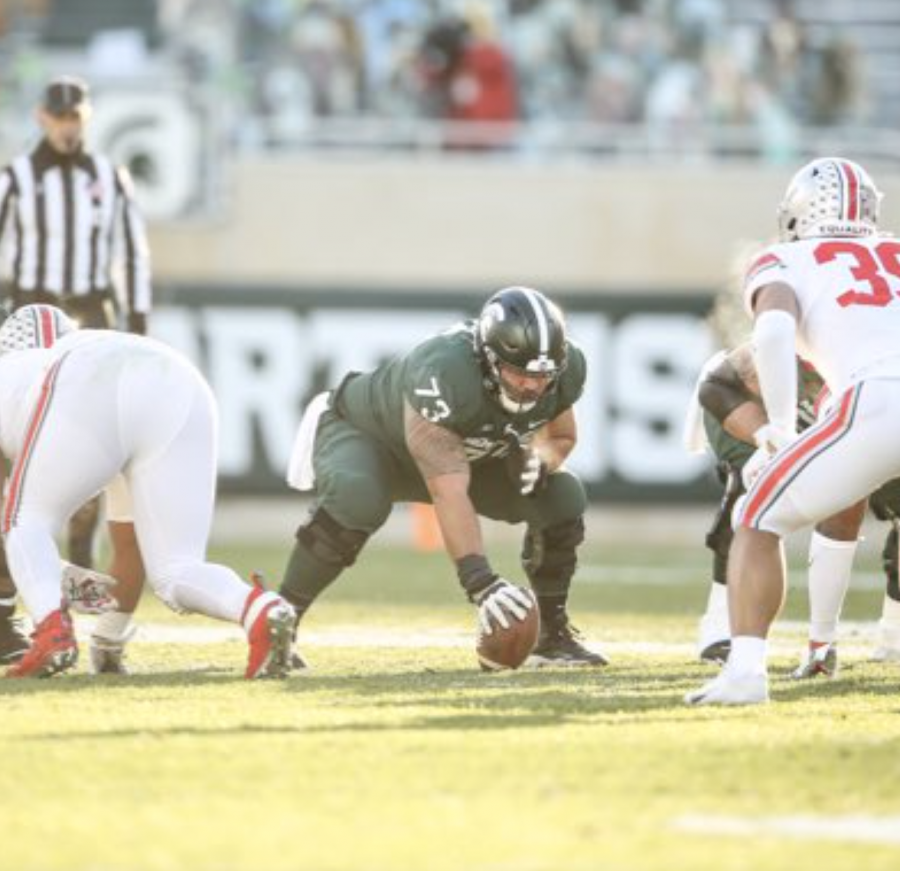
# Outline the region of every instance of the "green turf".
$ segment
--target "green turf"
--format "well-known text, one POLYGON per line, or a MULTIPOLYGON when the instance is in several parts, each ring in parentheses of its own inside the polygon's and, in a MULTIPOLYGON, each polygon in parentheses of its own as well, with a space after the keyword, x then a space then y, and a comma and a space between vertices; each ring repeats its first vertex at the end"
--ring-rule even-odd
MULTIPOLYGON (((464 631, 474 616, 457 591, 444 558, 377 546, 319 604, 305 624, 307 633, 376 632, 427 639, 420 647, 313 645, 314 673, 282 683, 245 684, 240 678, 244 644, 133 644, 131 677, 97 680, 79 671, 47 681, 0 683, 0 797, 0 868, 5 869, 197 869, 363 869, 501 871, 700 869, 897 869, 900 846, 773 836, 733 837, 686 832, 677 825, 685 816, 774 817, 900 816, 900 669, 849 657, 838 680, 798 687, 784 676, 792 663, 785 654, 773 659, 775 703, 764 709, 692 710, 681 705, 681 696, 712 673, 690 659, 695 622, 705 596, 705 558, 694 551, 588 553, 586 563, 669 566, 697 573, 697 584, 584 583, 575 594, 576 617, 587 633, 621 650, 605 672, 547 671, 486 677, 475 670, 470 649, 427 645, 428 633, 464 631), (628 651, 635 640, 683 644, 685 653, 628 651)), ((285 555, 279 549, 238 548, 216 554, 242 571, 258 566, 275 578, 285 555)), ((141 606, 140 620, 209 627, 210 620, 174 616, 149 600, 141 606)), ((881 595, 865 590, 852 596, 852 617, 875 619, 881 595)), ((512 550, 496 561, 512 575, 516 564, 512 550)), ((789 603, 793 617, 803 616, 802 594, 789 603)))

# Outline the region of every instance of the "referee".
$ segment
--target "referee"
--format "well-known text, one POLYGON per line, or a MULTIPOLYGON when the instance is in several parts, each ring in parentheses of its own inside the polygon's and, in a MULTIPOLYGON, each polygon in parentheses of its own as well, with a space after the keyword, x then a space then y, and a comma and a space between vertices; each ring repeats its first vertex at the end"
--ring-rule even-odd
MULTIPOLYGON (((115 166, 106 156, 85 150, 84 135, 92 110, 86 82, 69 76, 53 79, 46 87, 36 114, 43 136, 32 151, 16 157, 0 174, 0 272, 8 277, 6 308, 8 312, 36 302, 59 306, 84 328, 122 328, 144 335, 152 300, 149 250, 144 223, 134 201, 130 176, 125 168, 115 166)), ((100 512, 97 498, 76 513, 69 526, 69 560, 78 565, 92 568, 94 536, 100 512)), ((3 616, 3 584, 0 580, 0 624, 3 616)))

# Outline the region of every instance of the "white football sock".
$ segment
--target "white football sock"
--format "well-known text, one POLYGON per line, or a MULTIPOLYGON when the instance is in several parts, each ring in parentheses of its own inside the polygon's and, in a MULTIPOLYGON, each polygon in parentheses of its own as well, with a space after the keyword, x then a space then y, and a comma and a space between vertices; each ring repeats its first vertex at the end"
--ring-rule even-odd
POLYGON ((702 653, 705 648, 714 643, 728 639, 730 635, 730 629, 727 586, 716 582, 711 582, 706 610, 700 621, 698 639, 698 653, 702 653))
POLYGON ((729 673, 735 677, 760 674, 766 674, 767 644, 767 639, 750 636, 734 636, 732 640, 731 649, 726 667, 729 673))
POLYGON ((109 611, 100 615, 95 624, 92 635, 115 642, 126 642, 129 637, 129 629, 133 615, 131 612, 109 611))
POLYGON ((837 639, 837 628, 851 576, 853 562, 858 545, 857 541, 840 541, 828 538, 814 531, 810 539, 808 580, 810 615, 809 638, 811 642, 832 643, 837 639))
POLYGON ((716 582, 710 584, 710 588, 705 616, 724 619, 727 624, 728 621, 728 604, 727 585, 716 582))
POLYGON ((900 602, 893 599, 885 595, 883 606, 881 621, 881 627, 900 631, 900 602))

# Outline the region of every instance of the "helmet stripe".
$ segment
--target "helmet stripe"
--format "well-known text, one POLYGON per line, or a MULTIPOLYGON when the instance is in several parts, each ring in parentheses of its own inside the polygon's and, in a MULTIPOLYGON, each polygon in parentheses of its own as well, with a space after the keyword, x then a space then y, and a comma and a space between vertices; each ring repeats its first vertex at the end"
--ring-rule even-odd
POLYGON ((846 161, 840 161, 839 165, 844 185, 843 191, 844 195, 843 199, 844 205, 843 212, 845 220, 855 221, 859 219, 860 209, 860 186, 858 177, 852 165, 846 161))
POLYGON ((522 287, 522 289, 531 306, 534 311, 537 320, 539 333, 540 353, 543 356, 549 352, 549 332, 547 315, 544 309, 542 300, 532 289, 522 287))
POLYGON ((54 314, 49 308, 42 307, 39 312, 40 326, 40 340, 39 347, 44 348, 51 348, 55 342, 57 335, 56 324, 54 314))

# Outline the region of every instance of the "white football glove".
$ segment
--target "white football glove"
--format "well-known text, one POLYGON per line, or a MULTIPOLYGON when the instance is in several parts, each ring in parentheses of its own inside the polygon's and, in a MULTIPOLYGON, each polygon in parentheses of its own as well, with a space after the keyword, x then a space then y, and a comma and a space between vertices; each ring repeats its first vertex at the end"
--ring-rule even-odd
POLYGON ((476 596, 475 601, 478 606, 478 618, 481 631, 486 635, 492 634, 496 624, 505 629, 510 627, 510 617, 518 621, 523 621, 534 606, 534 600, 528 591, 499 577, 496 581, 476 596))
POLYGON ((757 429, 753 434, 754 441, 758 448, 764 449, 771 455, 776 453, 796 439, 797 435, 796 431, 786 429, 771 423, 767 423, 757 429))
POLYGON ((109 590, 116 584, 116 579, 108 575, 96 571, 83 568, 67 562, 62 562, 62 601, 74 611, 84 614, 98 614, 118 609, 118 602, 109 590))
POLYGON ((753 435, 754 440, 758 447, 742 468, 741 474, 744 487, 749 490, 752 485, 772 457, 778 452, 795 440, 797 436, 796 432, 787 430, 771 423, 767 423, 755 431, 753 435))

